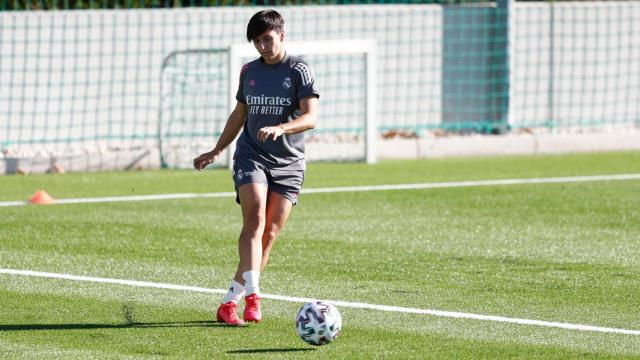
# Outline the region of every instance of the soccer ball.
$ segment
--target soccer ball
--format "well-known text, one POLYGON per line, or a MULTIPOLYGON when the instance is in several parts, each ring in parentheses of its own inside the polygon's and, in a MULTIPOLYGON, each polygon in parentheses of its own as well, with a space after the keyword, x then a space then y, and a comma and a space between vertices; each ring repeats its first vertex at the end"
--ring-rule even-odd
POLYGON ((295 320, 297 333, 306 343, 318 346, 328 344, 340 334, 342 323, 341 316, 337 308, 328 302, 320 301, 312 301, 304 304, 299 310, 295 320))

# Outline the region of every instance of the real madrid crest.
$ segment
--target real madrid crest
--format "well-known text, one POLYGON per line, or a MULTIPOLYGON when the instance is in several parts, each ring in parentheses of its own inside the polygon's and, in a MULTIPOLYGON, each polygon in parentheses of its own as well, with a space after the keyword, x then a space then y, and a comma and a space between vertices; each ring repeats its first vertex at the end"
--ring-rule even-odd
POLYGON ((290 77, 286 77, 283 82, 283 88, 288 89, 291 87, 291 79, 290 77))

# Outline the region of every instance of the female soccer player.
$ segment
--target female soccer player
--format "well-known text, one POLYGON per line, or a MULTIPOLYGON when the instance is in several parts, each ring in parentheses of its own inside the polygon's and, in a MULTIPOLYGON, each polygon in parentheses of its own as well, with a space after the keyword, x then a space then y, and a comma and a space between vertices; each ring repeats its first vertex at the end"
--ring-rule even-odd
POLYGON ((194 168, 199 171, 216 160, 221 152, 231 143, 242 128, 242 133, 238 139, 234 156, 233 177, 238 201, 242 209, 243 225, 239 240, 239 264, 229 290, 217 312, 217 320, 232 325, 242 325, 246 321, 261 322, 259 276, 267 264, 270 251, 278 235, 284 226, 301 190, 306 167, 304 153, 303 132, 315 127, 319 94, 315 84, 313 72, 302 59, 287 54, 284 48, 285 35, 283 17, 273 9, 257 12, 250 20, 247 27, 247 39, 252 42, 261 58, 244 65, 240 74, 240 82, 236 97, 237 102, 214 149, 194 159, 194 168), (238 303, 245 294, 244 321, 237 316, 238 303))

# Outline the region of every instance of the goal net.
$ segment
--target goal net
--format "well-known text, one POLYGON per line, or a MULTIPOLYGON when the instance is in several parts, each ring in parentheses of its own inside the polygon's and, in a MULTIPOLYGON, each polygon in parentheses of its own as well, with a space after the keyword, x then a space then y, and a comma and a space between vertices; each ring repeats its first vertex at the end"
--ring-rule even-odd
POLYGON ((199 154, 212 149, 223 129, 227 119, 228 83, 228 49, 208 49, 204 50, 188 50, 171 53, 165 60, 162 67, 158 133, 161 167, 186 168, 192 165, 190 160, 199 154))
MULTIPOLYGON (((163 62, 159 124, 160 151, 163 166, 173 168, 183 168, 192 166, 191 159, 199 153, 210 150, 215 144, 223 129, 229 115, 236 103, 235 95, 238 87, 239 75, 242 65, 256 58, 258 54, 251 44, 238 44, 225 49, 190 50, 173 53, 163 62)), ((319 116, 316 128, 305 134, 306 157, 310 161, 365 161, 372 164, 376 160, 374 143, 376 135, 375 117, 375 80, 376 58, 374 40, 336 40, 329 41, 289 42, 285 44, 288 53, 303 57, 311 66, 315 74, 321 96, 319 103, 319 116)), ((219 166, 228 166, 234 149, 233 145, 220 157, 219 166)))

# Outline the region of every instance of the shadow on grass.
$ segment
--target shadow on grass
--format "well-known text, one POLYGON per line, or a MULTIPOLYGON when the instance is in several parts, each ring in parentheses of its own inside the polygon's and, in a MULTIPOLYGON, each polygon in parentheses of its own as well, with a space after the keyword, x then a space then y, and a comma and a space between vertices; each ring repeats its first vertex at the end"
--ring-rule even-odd
POLYGON ((269 348, 267 349, 247 349, 227 351, 228 354, 248 354, 269 353, 274 353, 297 352, 314 351, 317 349, 311 348, 269 348))
POLYGON ((172 327, 176 328, 199 327, 243 327, 228 325, 220 322, 210 321, 192 321, 188 322, 150 322, 138 323, 136 322, 120 324, 77 323, 63 324, 0 324, 0 332, 5 331, 22 331, 45 330, 72 330, 95 329, 117 329, 140 328, 167 328, 172 327))

